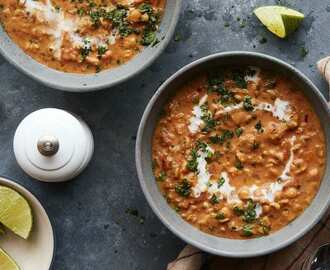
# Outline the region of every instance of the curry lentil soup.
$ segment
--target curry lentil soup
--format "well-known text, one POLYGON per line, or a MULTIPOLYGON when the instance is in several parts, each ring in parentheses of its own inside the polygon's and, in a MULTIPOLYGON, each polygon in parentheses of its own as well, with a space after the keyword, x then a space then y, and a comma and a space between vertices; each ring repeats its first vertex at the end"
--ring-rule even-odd
POLYGON ((165 0, 33 0, 0 0, 0 20, 5 30, 12 39, 16 43, 29 55, 41 63, 60 71, 76 73, 91 73, 117 66, 128 61, 140 51, 145 46, 153 46, 158 43, 157 32, 165 0))
POLYGON ((277 74, 254 67, 248 67, 243 69, 219 70, 186 83, 165 107, 164 112, 155 129, 152 152, 154 173, 161 191, 171 206, 188 222, 203 231, 217 236, 229 238, 245 238, 263 236, 283 228, 303 212, 311 202, 318 191, 325 167, 325 138, 317 116, 304 96, 290 80, 282 75, 277 74))

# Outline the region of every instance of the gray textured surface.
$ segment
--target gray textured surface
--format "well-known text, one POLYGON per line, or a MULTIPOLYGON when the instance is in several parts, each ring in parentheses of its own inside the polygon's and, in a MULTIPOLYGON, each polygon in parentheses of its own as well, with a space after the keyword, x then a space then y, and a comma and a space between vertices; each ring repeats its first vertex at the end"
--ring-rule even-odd
POLYGON ((156 218, 147 204, 140 189, 135 171, 134 154, 135 135, 143 109, 159 84, 179 68, 195 59, 214 52, 234 50, 246 50, 267 53, 292 63, 310 77, 323 93, 327 93, 327 86, 316 71, 315 62, 330 52, 330 1, 320 0, 271 1, 259 0, 191 0, 184 3, 180 20, 176 33, 179 41, 173 40, 165 52, 148 70, 126 83, 115 88, 90 94, 71 94, 48 89, 21 74, 0 57, 0 119, 1 123, 0 138, 0 148, 2 156, 0 167, 0 174, 13 178, 30 189, 42 202, 54 222, 57 238, 57 250, 53 270, 97 270, 101 269, 140 270, 153 270, 164 269, 166 262, 173 258, 182 247, 184 243, 171 234, 156 218), (88 122, 94 133, 96 146, 94 158, 85 172, 74 181, 63 184, 46 184, 35 181, 26 176, 16 165, 12 149, 12 138, 16 127, 24 115, 43 107, 54 107, 63 108, 79 114, 88 122), (253 7, 263 4, 280 2, 295 7, 303 11, 307 16, 300 30, 287 40, 279 40, 266 31, 251 14, 253 7), (124 212, 128 208, 136 208, 145 219, 144 224, 140 224, 139 219, 124 212), (310 50, 306 57, 301 56, 301 47, 310 50), (240 24, 243 19, 247 20, 246 26, 241 29, 240 24), (265 44, 258 42, 263 36, 268 40, 265 44), (224 27, 226 21, 230 27, 224 27))

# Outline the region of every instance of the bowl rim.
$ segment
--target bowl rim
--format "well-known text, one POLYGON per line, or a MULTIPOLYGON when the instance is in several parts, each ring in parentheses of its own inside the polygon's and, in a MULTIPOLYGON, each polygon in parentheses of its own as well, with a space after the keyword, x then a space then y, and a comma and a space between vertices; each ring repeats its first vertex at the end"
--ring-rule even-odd
POLYGON ((180 12, 182 8, 183 0, 174 0, 172 9, 167 8, 168 2, 166 2, 165 13, 167 9, 170 11, 168 27, 166 31, 162 33, 161 41, 156 46, 143 48, 138 54, 124 64, 114 68, 106 69, 99 73, 84 74, 76 73, 70 73, 57 70, 39 62, 23 51, 9 36, 3 27, 0 26, 0 38, 3 34, 5 36, 1 38, 6 39, 9 43, 10 48, 19 52, 19 54, 23 56, 27 63, 22 62, 18 55, 13 55, 12 51, 6 48, 5 42, 0 42, 0 54, 12 65, 18 70, 32 79, 49 87, 55 89, 70 92, 75 92, 79 93, 95 91, 113 87, 134 77, 142 72, 150 66, 164 51, 171 40, 180 17, 180 12), (136 64, 131 66, 128 74, 122 75, 117 77, 113 77, 106 82, 103 81, 112 74, 114 69, 120 72, 120 69, 128 65, 141 54, 146 50, 155 50, 155 52, 148 56, 138 68, 136 64), (66 79, 65 81, 72 80, 76 81, 76 85, 69 85, 65 82, 61 82, 61 77, 66 79), (89 85, 88 80, 99 77, 97 81, 89 85), (81 85, 77 83, 80 79, 85 81, 81 85))
MULTIPOLYGON (((143 114, 138 130, 135 151, 135 159, 138 178, 143 192, 148 203, 156 215, 167 228, 178 237, 187 243, 211 254, 235 258, 245 258, 261 256, 277 251, 291 244, 302 237, 318 223, 324 215, 328 208, 330 203, 330 196, 324 204, 318 216, 315 216, 314 220, 306 226, 305 226, 297 233, 293 237, 291 236, 286 240, 274 247, 265 246, 264 249, 257 252, 247 250, 243 252, 235 253, 231 251, 222 251, 208 246, 197 240, 192 239, 183 233, 179 232, 164 216, 160 209, 157 206, 148 190, 143 171, 142 160, 142 141, 144 131, 147 125, 147 121, 153 107, 160 96, 166 90, 170 83, 171 83, 179 77, 195 67, 215 59, 221 60, 221 58, 230 57, 254 57, 268 61, 274 62, 296 74, 296 76, 299 80, 304 82, 312 91, 314 96, 316 96, 325 110, 328 118, 330 119, 330 109, 327 102, 322 94, 309 78, 296 68, 282 60, 266 54, 256 52, 244 51, 229 51, 225 52, 220 52, 205 56, 190 63, 181 68, 168 78, 157 90, 148 103, 143 114)), ((236 241, 237 243, 241 242, 255 240, 253 239, 241 240, 216 237, 222 240, 236 241)), ((195 234, 209 235, 191 225, 191 226, 197 230, 195 234)), ((258 239, 266 239, 268 236, 257 238, 258 239)), ((190 224, 180 217, 185 223, 190 224)), ((282 230, 280 230, 270 235, 273 235, 282 230)), ((315 196, 321 191, 319 190, 315 196)), ((325 177, 324 175, 322 182, 325 178, 325 177)))
POLYGON ((19 183, 12 178, 6 176, 2 174, 0 174, 0 186, 2 182, 4 184, 3 185, 7 186, 11 188, 12 188, 18 192, 22 191, 29 195, 35 202, 38 206, 45 214, 49 221, 51 229, 51 235, 53 239, 53 243, 52 250, 53 248, 52 257, 50 263, 47 270, 51 270, 53 266, 55 260, 55 256, 57 247, 56 240, 56 232, 54 228, 54 223, 53 219, 51 219, 47 211, 41 203, 37 196, 23 185, 19 183))

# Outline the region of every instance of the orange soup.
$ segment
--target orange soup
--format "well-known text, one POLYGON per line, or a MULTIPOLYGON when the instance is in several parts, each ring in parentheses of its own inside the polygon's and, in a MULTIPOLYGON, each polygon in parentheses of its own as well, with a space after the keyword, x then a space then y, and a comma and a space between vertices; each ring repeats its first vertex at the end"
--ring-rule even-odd
POLYGON ((158 43, 157 32, 165 0, 33 0, 0 0, 0 20, 4 28, 13 41, 19 45, 26 53, 41 63, 60 71, 76 73, 91 73, 117 66, 128 61, 140 51, 145 46, 153 46, 158 43))
POLYGON ((217 70, 186 83, 168 103, 154 133, 152 157, 155 177, 164 196, 168 202, 186 221, 203 231, 220 237, 233 238, 247 238, 263 236, 283 228, 303 212, 309 205, 318 191, 325 167, 325 137, 318 118, 308 101, 294 83, 284 76, 254 67, 248 67, 230 70, 217 70))

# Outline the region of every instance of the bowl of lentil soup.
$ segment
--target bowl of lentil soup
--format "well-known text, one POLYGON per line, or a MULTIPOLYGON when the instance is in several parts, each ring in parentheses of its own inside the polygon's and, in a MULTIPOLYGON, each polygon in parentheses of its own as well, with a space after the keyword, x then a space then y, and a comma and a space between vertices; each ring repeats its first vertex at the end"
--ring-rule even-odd
POLYGON ((329 150, 327 139, 330 135, 329 121, 330 113, 327 103, 319 91, 307 77, 290 65, 273 57, 253 52, 229 52, 215 54, 198 60, 184 67, 168 79, 158 90, 149 103, 142 118, 138 133, 136 147, 136 164, 141 187, 151 207, 164 224, 173 232, 187 242, 213 254, 234 257, 248 257, 266 254, 284 247, 301 237, 317 223, 328 207, 330 187, 328 178, 329 162, 326 157, 329 150))
POLYGON ((2 27, 0 27, 0 53, 19 69, 33 78, 51 87, 64 90, 77 92, 90 91, 112 86, 130 78, 150 65, 164 49, 172 37, 178 19, 182 0, 74 0, 70 1, 56 0, 14 0, 0 0, 0 20, 2 27))

